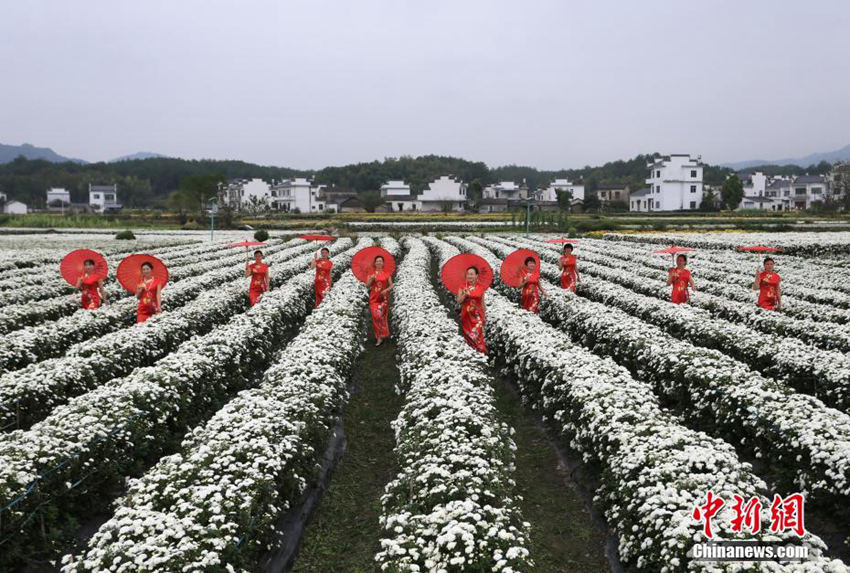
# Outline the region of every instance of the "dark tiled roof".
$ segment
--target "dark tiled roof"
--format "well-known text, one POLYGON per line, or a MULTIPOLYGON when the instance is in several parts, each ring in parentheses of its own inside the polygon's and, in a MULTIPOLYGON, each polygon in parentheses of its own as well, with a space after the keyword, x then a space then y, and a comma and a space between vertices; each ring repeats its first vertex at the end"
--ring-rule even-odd
POLYGON ((822 183, 826 183, 824 177, 819 175, 804 175, 795 177, 794 184, 822 183))
POLYGON ((619 183, 609 183, 605 184, 600 184, 597 186, 597 190, 621 190, 626 188, 629 184, 619 183))
POLYGON ((645 196, 651 194, 652 189, 650 187, 646 187, 635 191, 630 193, 630 197, 640 197, 645 196))

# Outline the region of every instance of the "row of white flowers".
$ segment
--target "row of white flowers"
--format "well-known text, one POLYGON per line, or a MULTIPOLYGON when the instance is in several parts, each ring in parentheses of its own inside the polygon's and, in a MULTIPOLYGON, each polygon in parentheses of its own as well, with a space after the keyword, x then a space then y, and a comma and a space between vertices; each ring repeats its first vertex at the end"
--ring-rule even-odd
MULTIPOLYGON (((761 375, 740 362, 716 350, 698 347, 667 334, 658 328, 615 308, 583 299, 545 282, 551 294, 541 302, 541 315, 596 352, 608 355, 638 374, 641 379, 653 384, 656 392, 678 402, 692 418, 712 427, 714 431, 758 457, 774 460, 771 470, 782 487, 797 487, 811 495, 846 508, 850 507, 850 416, 826 406, 819 399, 797 393, 776 380, 761 375)), ((507 255, 513 248, 492 241, 491 246, 501 256, 507 255)))
MULTIPOLYGON (((0 436, 0 519, 1 534, 18 533, 8 546, 13 549, 15 543, 26 544, 27 528, 39 521, 26 519, 37 506, 57 502, 56 512, 41 512, 49 528, 51 518, 62 518, 67 505, 59 504, 73 489, 77 500, 103 495, 133 468, 158 458, 167 443, 184 428, 202 422, 226 398, 250 383, 268 364, 288 333, 306 318, 315 273, 308 270, 291 279, 281 288, 271 291, 255 306, 205 335, 188 341, 154 365, 137 369, 127 377, 99 387, 58 407, 44 420, 25 431, 19 430, 0 436)), ((334 257, 338 271, 348 266, 353 249, 334 257)))
MULTIPOLYGON (((724 441, 684 427, 678 419, 663 409, 647 383, 632 377, 626 369, 571 342, 569 337, 543 322, 540 317, 519 308, 494 291, 489 293, 486 333, 489 346, 515 378, 525 400, 543 416, 588 463, 599 471, 600 486, 594 499, 619 537, 620 559, 643 572, 703 571, 712 572, 744 570, 739 563, 692 563, 686 554, 696 542, 704 541, 699 523, 692 519, 693 508, 702 503, 708 490, 728 499, 733 495, 758 496, 765 508, 770 505, 766 484, 753 473, 751 464, 739 460, 733 448, 724 441)), ((846 564, 821 556, 826 544, 811 533, 799 541, 811 547, 812 559, 804 563, 783 566, 776 563, 746 564, 747 571, 845 572, 846 564)), ((744 536, 731 530, 732 509, 727 503, 716 516, 712 524, 716 539, 732 539, 744 536)), ((486 258, 497 272, 501 261, 479 244, 450 237, 451 243, 486 258)), ((767 515, 762 513, 762 531, 757 537, 767 542, 779 539, 768 532, 767 515)), ((574 294, 546 284, 551 292, 566 299, 579 299, 574 294)), ((786 533, 783 541, 794 544, 798 540, 786 533)))
MULTIPOLYGON (((666 271, 670 266, 670 258, 649 254, 644 251, 614 244, 606 245, 593 244, 589 243, 581 249, 583 259, 599 262, 602 256, 607 260, 614 259, 638 276, 655 279, 661 277, 666 280, 666 271)), ((702 292, 745 303, 755 304, 757 294, 751 288, 754 277, 754 266, 751 262, 745 266, 747 273, 741 272, 742 278, 749 273, 749 285, 739 283, 730 284, 729 275, 733 270, 726 266, 724 271, 712 274, 702 271, 704 263, 694 257, 689 265, 694 272, 694 276, 698 289, 702 292)), ((850 321, 850 310, 836 307, 826 303, 814 303, 789 294, 783 287, 782 306, 783 314, 797 318, 811 319, 823 322, 834 322, 845 325, 850 321)), ((818 299, 818 292, 810 289, 808 297, 818 299)), ((794 283, 786 275, 784 283, 794 283)), ((803 287, 797 287, 798 292, 803 287)))
MULTIPOLYGON (((821 349, 805 343, 796 338, 759 332, 747 326, 712 317, 707 311, 688 305, 678 305, 634 292, 611 281, 598 279, 588 273, 584 273, 576 291, 582 296, 607 305, 615 306, 632 315, 661 328, 676 337, 685 339, 697 345, 718 350, 746 363, 753 368, 792 386, 799 391, 817 396, 828 405, 846 412, 850 411, 850 356, 842 352, 821 349)), ((514 245, 538 250, 542 261, 557 263, 559 254, 555 249, 543 248, 535 242, 513 239, 514 245)), ((551 280, 557 282, 560 274, 555 265, 542 263, 542 272, 551 280)), ((627 271, 607 269, 610 274, 627 271)))
MULTIPOLYGON (((161 313, 144 322, 106 334, 95 340, 86 341, 71 347, 65 356, 40 362, 18 371, 9 372, 0 377, 0 427, 13 426, 25 428, 47 415, 54 407, 111 379, 127 375, 135 368, 152 364, 168 354, 191 337, 206 332, 248 308, 247 285, 242 265, 208 272, 197 280, 188 279, 181 281, 169 296, 176 310, 161 313), (195 287, 195 282, 200 283, 196 289, 178 289, 182 285, 195 287), (176 300, 175 294, 183 295, 176 300)), ((305 272, 313 253, 302 254, 305 249, 312 249, 311 245, 302 245, 269 257, 270 264, 279 261, 269 279, 273 289, 296 275, 305 272)), ((335 253, 350 247, 350 241, 340 241, 333 247, 335 253)))
POLYGON ((761 233, 739 232, 707 233, 649 233, 631 234, 611 233, 604 235, 604 239, 622 241, 649 242, 667 245, 671 243, 691 247, 732 250, 745 245, 762 244, 783 248, 787 254, 802 255, 822 255, 845 254, 850 252, 850 232, 845 231, 835 232, 793 232, 761 233))
POLYGON ((398 360, 405 403, 393 425, 396 435, 396 455, 401 472, 385 488, 381 521, 385 536, 376 559, 382 570, 397 572, 432 571, 524 571, 532 567, 527 548, 527 523, 522 522, 512 476, 515 445, 511 439, 512 429, 499 422, 484 356, 471 349, 460 336, 456 322, 449 318, 431 283, 429 251, 420 240, 410 238, 405 241, 408 250, 396 277, 392 318, 398 333, 398 360))
MULTIPOLYGON (((62 355, 70 346, 131 326, 135 321, 135 313, 137 302, 134 297, 127 297, 93 311, 81 309, 69 316, 60 319, 18 329, 6 335, 3 345, 0 349, 0 373, 5 373, 38 361, 62 355)), ((218 288, 221 284, 243 276, 244 267, 238 255, 191 265, 192 269, 200 274, 179 280, 169 285, 163 296, 163 309, 167 311, 177 309, 203 292, 218 288)), ((266 251, 269 256, 268 262, 282 262, 312 250, 312 246, 299 241, 295 246, 281 245, 269 246, 266 251)), ((270 277, 274 280, 278 269, 272 267, 270 277)), ((158 319, 159 314, 150 320, 158 319)), ((180 272, 185 277, 187 272, 180 272)))
POLYGON ((130 482, 127 495, 118 501, 114 517, 101 526, 81 555, 63 558, 64 573, 99 572, 127 570, 182 571, 254 570, 257 553, 266 549, 275 536, 275 523, 281 514, 291 508, 313 478, 338 412, 347 399, 347 379, 361 346, 366 289, 349 271, 334 287, 267 372, 260 387, 242 392, 214 415, 208 422, 192 431, 183 442, 181 452, 164 458, 140 478, 130 482))
MULTIPOLYGON (((56 320, 64 316, 70 315, 80 309, 80 295, 76 293, 62 295, 41 300, 36 300, 5 306, 0 311, 0 334, 4 334, 26 326, 39 324, 46 321, 56 320)), ((208 260, 186 264, 170 269, 169 281, 178 281, 183 278, 205 272, 223 264, 231 262, 236 262, 244 258, 244 253, 232 253, 222 257, 212 257, 208 260)), ((109 281, 106 286, 107 296, 110 302, 116 302, 131 295, 115 281, 109 281)), ((167 254, 155 251, 151 254, 160 255, 168 265, 167 254)), ((49 272, 58 274, 58 262, 49 272)))
MULTIPOLYGON (((790 317, 781 312, 769 311, 760 308, 753 304, 742 303, 705 292, 691 295, 690 302, 692 306, 707 310, 714 316, 738 323, 744 324, 765 333, 794 337, 823 349, 850 352, 850 330, 847 326, 815 320, 790 317)), ((631 268, 626 268, 620 260, 596 253, 590 254, 582 252, 579 259, 580 274, 588 273, 605 280, 611 280, 639 293, 665 300, 670 300, 670 287, 666 285, 663 275, 659 278, 645 275, 635 276, 631 268)))

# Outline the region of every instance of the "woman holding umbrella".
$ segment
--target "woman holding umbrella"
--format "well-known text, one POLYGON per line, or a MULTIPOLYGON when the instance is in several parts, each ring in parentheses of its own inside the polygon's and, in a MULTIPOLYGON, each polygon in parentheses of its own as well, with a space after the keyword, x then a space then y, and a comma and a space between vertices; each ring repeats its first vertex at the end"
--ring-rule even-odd
POLYGON ((456 300, 460 306, 461 325, 464 338, 471 347, 483 354, 487 354, 484 336, 484 327, 486 310, 485 293, 487 286, 479 281, 479 270, 477 266, 469 266, 466 271, 466 284, 459 289, 456 295, 456 300))
POLYGON ((755 276, 755 280, 752 288, 759 291, 758 302, 758 306, 767 310, 781 310, 781 301, 780 276, 774 270, 774 260, 770 257, 766 257, 763 264, 763 268, 757 268, 755 276))
POLYGON ((545 290, 539 285, 540 275, 537 266, 537 260, 532 256, 527 256, 524 261, 520 276, 521 296, 521 305, 523 309, 530 311, 536 314, 539 313, 539 305, 541 295, 546 295, 545 290))
POLYGON ((334 263, 329 259, 329 249, 323 246, 320 251, 320 257, 311 261, 310 267, 316 269, 314 282, 315 300, 315 308, 320 305, 325 295, 332 285, 332 278, 331 271, 334 263))
POLYGON ((558 266, 561 271, 560 286, 564 289, 568 289, 575 293, 578 280, 577 263, 576 257, 572 254, 573 250, 573 245, 569 243, 565 243, 563 249, 563 253, 558 262, 558 266))
POLYGON ((690 272, 685 267, 687 263, 687 255, 679 253, 676 257, 676 266, 668 270, 668 275, 667 284, 672 286, 671 301, 675 304, 681 304, 689 301, 690 296, 689 291, 689 287, 695 292, 697 292, 695 285, 690 272))
POLYGON ((86 259, 83 264, 83 273, 77 281, 76 288, 82 292, 82 298, 81 303, 83 309, 92 310, 99 308, 103 304, 107 304, 107 300, 104 288, 104 279, 96 272, 95 261, 92 259, 86 259))
POLYGON ((261 250, 254 250, 254 262, 246 261, 245 277, 251 277, 249 292, 250 306, 254 306, 259 300, 263 294, 269 290, 269 267, 263 261, 263 254, 261 250))
POLYGON ((151 317, 161 311, 161 292, 163 284, 160 280, 153 276, 153 263, 146 261, 141 264, 141 273, 142 277, 136 286, 135 292, 136 296, 139 301, 137 309, 137 323, 144 322, 151 317))
POLYGON ((384 259, 383 255, 377 255, 373 260, 373 271, 366 280, 366 284, 369 288, 369 303, 376 342, 376 346, 380 346, 385 338, 390 336, 388 321, 389 299, 389 292, 393 289, 392 275, 384 270, 384 259))

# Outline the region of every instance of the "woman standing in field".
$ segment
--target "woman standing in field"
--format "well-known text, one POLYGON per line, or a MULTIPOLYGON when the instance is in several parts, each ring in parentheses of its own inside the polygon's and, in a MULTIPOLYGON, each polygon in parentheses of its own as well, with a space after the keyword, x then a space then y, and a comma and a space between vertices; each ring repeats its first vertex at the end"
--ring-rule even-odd
POLYGON ((558 262, 558 266, 561 271, 560 284, 563 289, 568 289, 575 293, 578 280, 577 263, 576 257, 572 254, 573 250, 573 245, 568 243, 563 246, 563 253, 558 262))
POLYGON ((153 276, 153 265, 149 262, 143 262, 141 266, 142 280, 136 285, 136 296, 139 301, 137 309, 137 323, 145 322, 149 318, 157 313, 161 312, 161 296, 162 284, 158 279, 153 276))
POLYGON ((521 304, 522 308, 535 313, 539 313, 540 296, 547 294, 539 284, 540 276, 536 261, 534 257, 529 256, 525 259, 521 272, 521 280, 520 285, 522 289, 521 294, 521 304))
POLYGON ((388 321, 389 299, 389 293, 393 287, 391 275, 384 271, 384 256, 378 255, 374 260, 373 264, 374 272, 366 279, 366 285, 370 288, 369 295, 369 303, 376 342, 376 346, 380 346, 385 338, 390 336, 388 321))
POLYGON ((676 258, 676 267, 668 269, 668 277, 667 284, 672 285, 671 300, 674 304, 679 304, 688 302, 690 298, 689 288, 696 292, 697 291, 690 271, 685 268, 687 261, 687 256, 683 254, 678 254, 676 258))
POLYGON ((780 276, 774 270, 774 260, 768 256, 764 261, 763 267, 756 270, 755 280, 752 288, 759 291, 758 302, 758 306, 767 310, 781 310, 781 301, 780 276))
POLYGON ((253 306, 258 302, 263 294, 269 290, 269 267, 263 261, 263 252, 257 249, 254 253, 254 263, 246 262, 245 277, 251 277, 249 293, 250 305, 253 306))
POLYGON ((456 301, 460 304, 461 318, 461 324, 464 338, 468 344, 483 354, 487 354, 484 336, 485 308, 485 302, 484 298, 486 287, 478 282, 479 272, 477 267, 471 265, 466 272, 466 284, 456 293, 456 301))
POLYGON ((81 305, 83 309, 92 310, 99 308, 103 304, 107 304, 106 294, 103 286, 104 282, 100 275, 96 274, 94 259, 86 259, 83 264, 83 273, 80 277, 77 282, 76 288, 82 292, 81 305))
POLYGON ((323 246, 320 251, 320 258, 311 261, 310 267, 316 269, 314 282, 315 300, 315 307, 319 306, 332 285, 332 278, 331 271, 334 263, 329 259, 329 249, 323 246))

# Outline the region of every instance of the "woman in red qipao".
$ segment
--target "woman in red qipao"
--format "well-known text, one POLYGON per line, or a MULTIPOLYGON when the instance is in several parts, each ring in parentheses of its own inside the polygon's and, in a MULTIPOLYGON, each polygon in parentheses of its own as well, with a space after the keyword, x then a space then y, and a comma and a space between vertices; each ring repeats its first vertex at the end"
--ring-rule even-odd
POLYGON ((103 304, 107 304, 106 296, 103 284, 103 279, 95 273, 95 262, 91 259, 85 259, 83 266, 84 268, 83 273, 77 281, 76 288, 82 292, 82 296, 81 305, 83 309, 92 310, 99 308, 103 304))
POLYGON ((269 267, 263 261, 263 255, 261 250, 254 251, 254 263, 246 262, 245 277, 251 277, 250 289, 249 290, 250 306, 254 306, 259 300, 263 294, 269 290, 269 267))
POLYGON ((567 289, 575 292, 578 281, 577 262, 576 257, 572 254, 573 248, 572 244, 566 243, 563 248, 563 254, 559 259, 558 266, 561 271, 560 284, 563 289, 567 289))
POLYGON ((370 289, 369 296, 369 303, 376 342, 376 346, 380 346, 385 338, 390 336, 388 321, 389 299, 389 293, 393 286, 391 275, 384 271, 384 259, 380 255, 375 258, 373 265, 374 271, 367 279, 366 284, 370 289))
POLYGON ((687 257, 683 254, 679 254, 676 258, 676 267, 669 269, 667 284, 672 286, 671 299, 673 303, 678 304, 688 302, 690 298, 689 287, 695 292, 697 291, 693 280, 690 271, 685 268, 687 261, 687 257))
POLYGON ((521 305, 523 309, 536 313, 539 313, 540 296, 546 294, 539 283, 540 277, 536 262, 534 258, 530 256, 524 260, 524 266, 521 270, 521 305))
POLYGON ((329 248, 323 247, 320 251, 320 258, 311 261, 310 268, 315 268, 316 272, 314 281, 315 301, 315 307, 319 307, 327 292, 331 288, 332 282, 332 278, 331 271, 334 263, 329 259, 329 248))
POLYGON ((781 301, 780 276, 774 272, 774 260, 768 256, 764 261, 764 269, 757 269, 753 286, 753 290, 759 290, 758 302, 758 306, 767 310, 781 310, 781 301))
POLYGON ((466 285, 460 288, 456 296, 456 300, 460 304, 461 324, 464 337, 468 344, 483 354, 487 354, 484 336, 485 308, 485 287, 478 282, 479 274, 477 267, 471 265, 466 272, 466 285))
POLYGON ((142 279, 136 287, 136 295, 139 301, 137 309, 137 323, 144 322, 153 315, 161 312, 161 296, 162 284, 158 279, 153 276, 153 265, 147 261, 141 264, 142 279))

